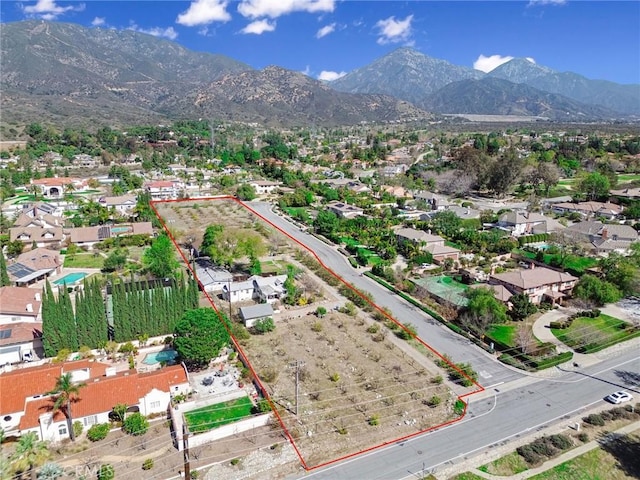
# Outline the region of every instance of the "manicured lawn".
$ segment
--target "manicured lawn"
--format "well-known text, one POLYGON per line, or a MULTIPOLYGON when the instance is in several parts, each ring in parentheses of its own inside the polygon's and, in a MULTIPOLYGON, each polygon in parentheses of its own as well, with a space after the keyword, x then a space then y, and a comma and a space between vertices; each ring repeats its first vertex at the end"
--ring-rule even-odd
POLYGON ((640 335, 640 330, 632 331, 630 324, 611 316, 603 314, 595 318, 580 317, 574 320, 570 327, 566 329, 551 329, 552 333, 561 341, 569 346, 585 353, 592 353, 612 345, 631 338, 640 335))
POLYGON ((251 411, 253 406, 251 400, 247 397, 243 397, 232 401, 211 405, 187 412, 183 415, 191 433, 198 433, 207 431, 242 419, 251 415, 251 411))
POLYGON ((619 463, 615 457, 609 453, 599 448, 597 448, 575 458, 575 459, 565 462, 537 475, 530 477, 531 480, 594 480, 598 479, 607 480, 620 480, 632 478, 624 473, 619 467, 619 463))
POLYGON ((77 254, 73 256, 66 256, 64 262, 64 267, 69 268, 96 268, 101 269, 103 266, 105 258, 101 255, 96 255, 87 253, 85 254, 77 254))
MULTIPOLYGON (((585 273, 586 269, 597 266, 597 260, 594 258, 570 255, 565 258, 564 268, 572 270, 579 274, 585 273)), ((545 264, 550 265, 553 258, 559 255, 547 254, 545 252, 543 260, 545 264)), ((531 259, 536 259, 536 254, 532 252, 518 250, 520 251, 517 252, 531 259)))
POLYGON ((294 217, 302 212, 306 213, 306 209, 302 207, 285 207, 283 210, 289 215, 293 217, 294 217))
POLYGON ((515 347, 515 338, 517 330, 517 325, 492 325, 487 332, 488 336, 504 344, 509 345, 515 347))
POLYGON ((618 182, 628 182, 640 180, 640 174, 621 174, 617 175, 618 182))
POLYGON ((286 272, 286 268, 282 265, 273 261, 264 261, 266 262, 261 262, 261 267, 262 273, 273 273, 273 272, 285 274, 286 272))
POLYGON ((359 242, 349 237, 341 237, 340 240, 343 244, 344 242, 347 247, 357 247, 359 244, 360 246, 359 242))

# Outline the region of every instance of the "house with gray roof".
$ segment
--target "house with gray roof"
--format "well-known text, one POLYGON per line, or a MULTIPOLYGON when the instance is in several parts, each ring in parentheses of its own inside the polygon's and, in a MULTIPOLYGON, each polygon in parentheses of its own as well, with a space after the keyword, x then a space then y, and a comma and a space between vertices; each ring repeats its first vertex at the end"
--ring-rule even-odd
POLYGON ((590 244, 591 248, 598 254, 606 254, 613 251, 623 254, 627 253, 632 243, 639 241, 639 236, 637 231, 629 225, 611 224, 604 224, 599 221, 585 221, 573 225, 567 228, 567 231, 576 235, 586 243, 590 244))
POLYGON ((555 220, 535 212, 519 211, 506 212, 499 217, 498 222, 498 227, 508 231, 514 236, 531 235, 541 233, 549 233, 564 228, 561 224, 555 220))
POLYGON ((271 304, 266 303, 264 304, 260 304, 249 306, 239 308, 239 314, 246 328, 250 328, 254 326, 256 322, 265 319, 273 317, 274 312, 271 304))

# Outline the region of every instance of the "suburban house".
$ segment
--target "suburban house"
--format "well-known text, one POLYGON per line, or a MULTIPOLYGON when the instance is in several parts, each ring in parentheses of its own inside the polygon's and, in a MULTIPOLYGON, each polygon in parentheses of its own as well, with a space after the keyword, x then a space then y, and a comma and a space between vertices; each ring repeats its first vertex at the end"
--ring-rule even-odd
POLYGON ((556 213, 570 213, 574 212, 579 214, 586 218, 598 217, 602 217, 610 220, 615 219, 622 213, 624 207, 610 202, 602 203, 604 202, 588 201, 590 202, 570 203, 557 203, 552 206, 552 211, 556 213))
POLYGON ((36 248, 23 253, 18 256, 13 263, 7 265, 7 271, 12 282, 17 286, 26 286, 53 275, 60 274, 62 270, 62 263, 58 252, 44 248, 36 248))
POLYGON ((431 210, 443 210, 447 208, 451 204, 447 198, 441 195, 430 192, 420 192, 414 195, 414 200, 419 201, 425 201, 431 210))
POLYGON ((616 197, 628 199, 640 199, 640 186, 635 188, 627 188, 619 190, 611 190, 610 192, 611 196, 616 197))
POLYGON ((268 181, 264 181, 253 181, 248 184, 255 190, 256 194, 260 195, 271 194, 279 188, 280 184, 276 182, 268 181))
POLYGON ((57 378, 63 374, 70 373, 74 382, 83 382, 78 401, 71 403, 71 410, 73 419, 82 423, 86 429, 95 424, 109 422, 109 415, 115 405, 121 403, 127 404, 130 412, 138 411, 144 415, 166 412, 172 396, 188 393, 190 389, 188 375, 183 365, 166 367, 149 373, 139 373, 134 370, 117 373, 115 368, 103 363, 85 360, 47 365, 22 369, 0 374, 0 389, 3 393, 0 409, 0 425, 7 435, 20 435, 32 431, 42 440, 57 442, 69 437, 66 418, 62 412, 53 412, 53 397, 46 393, 54 389, 57 378))
POLYGON ((194 260, 195 266, 195 274, 198 281, 204 291, 211 293, 216 292, 221 292, 224 286, 233 282, 233 275, 227 270, 215 265, 207 258, 198 258, 194 260))
POLYGON ((475 283, 477 284, 470 285, 470 288, 488 288, 493 292, 496 299, 506 304, 510 309, 511 307, 510 299, 513 295, 504 285, 498 284, 491 285, 493 284, 475 283))
POLYGON ((267 304, 260 304, 249 306, 239 308, 239 312, 245 327, 250 328, 254 326, 256 322, 265 319, 273 317, 274 312, 271 304, 265 303, 267 304))
POLYGON ((132 212, 135 207, 137 203, 137 199, 135 195, 123 195, 121 196, 113 196, 101 197, 98 201, 99 204, 107 208, 112 208, 118 213, 122 215, 128 215, 132 212))
POLYGON ((574 287, 577 282, 578 278, 567 273, 554 270, 544 267, 538 267, 532 264, 531 269, 521 270, 490 275, 489 284, 502 285, 509 290, 513 294, 526 293, 529 297, 532 303, 537 304, 541 303, 545 299, 551 302, 552 304, 561 303, 563 298, 570 295, 574 287))
POLYGON ((604 224, 599 221, 583 221, 575 224, 567 228, 567 232, 574 234, 586 243, 589 243, 596 253, 604 254, 613 251, 623 254, 627 253, 632 243, 638 241, 639 237, 638 233, 632 226, 616 224, 604 224))
POLYGON ((153 236, 153 227, 151 222, 140 222, 138 223, 122 224, 72 228, 68 229, 68 233, 71 243, 81 247, 92 249, 95 244, 104 240, 121 236, 142 235, 153 236))
POLYGON ((50 215, 58 217, 62 216, 64 212, 64 208, 57 207, 50 203, 42 202, 36 202, 31 204, 23 204, 22 214, 23 213, 30 217, 35 218, 45 215, 50 215))
POLYGON ((42 302, 42 290, 23 287, 6 287, 0 287, 0 365, 16 363, 26 360, 33 360, 36 350, 41 354, 42 346, 41 338, 42 334, 41 306, 42 302))
POLYGON ((552 218, 534 212, 520 211, 511 211, 501 215, 498 220, 498 225, 501 229, 509 231, 514 236, 529 235, 543 233, 549 233, 564 227, 552 218))
POLYGON ((146 184, 145 188, 150 195, 152 200, 166 200, 177 199, 180 190, 179 181, 175 180, 158 180, 146 184))
POLYGON ((354 218, 358 216, 364 216, 364 209, 351 205, 347 204, 343 202, 334 201, 327 204, 326 207, 328 210, 334 213, 341 218, 354 218))
POLYGON ((60 247, 62 242, 65 238, 62 226, 52 227, 28 226, 30 227, 13 227, 9 229, 10 237, 10 241, 19 241, 27 245, 32 245, 35 243, 35 247, 60 247))
POLYGON ((55 177, 53 178, 44 178, 31 180, 31 184, 37 188, 44 197, 51 198, 63 198, 65 193, 71 190, 79 190, 85 187, 83 180, 74 178, 64 177, 55 177))
POLYGON ((396 237, 399 244, 403 244, 409 242, 419 247, 420 251, 428 252, 432 255, 433 261, 438 264, 449 258, 457 262, 459 259, 460 251, 456 248, 445 245, 445 239, 437 235, 410 228, 401 228, 396 231, 396 237))
POLYGON ((223 300, 234 302, 253 300, 260 302, 272 304, 286 295, 286 290, 283 283, 287 280, 287 275, 281 275, 265 277, 255 275, 242 282, 234 282, 228 285, 223 285, 222 290, 223 300))
POLYGON ((381 191, 387 193, 397 198, 413 198, 412 193, 408 190, 401 186, 382 186, 381 191))

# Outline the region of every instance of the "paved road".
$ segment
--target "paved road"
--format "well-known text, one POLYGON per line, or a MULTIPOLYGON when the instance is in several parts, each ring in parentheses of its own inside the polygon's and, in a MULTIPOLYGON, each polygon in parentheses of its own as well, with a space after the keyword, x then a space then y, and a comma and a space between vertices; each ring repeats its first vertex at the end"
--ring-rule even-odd
POLYGON ((504 391, 499 387, 471 397, 467 416, 460 422, 435 432, 366 454, 338 464, 303 475, 304 479, 323 480, 340 480, 361 479, 376 480, 399 479, 412 480, 420 477, 422 471, 438 471, 473 457, 488 449, 497 448, 505 442, 527 434, 539 432, 543 436, 546 422, 563 421, 569 426, 569 414, 578 415, 591 406, 604 405, 603 396, 622 388, 632 393, 636 399, 640 399, 640 382, 621 372, 629 372, 640 376, 640 360, 636 351, 630 349, 616 357, 602 362, 592 367, 564 373, 557 378, 542 380, 526 379, 514 382, 504 391))
POLYGON ((469 362, 479 374, 479 382, 484 386, 490 386, 520 378, 524 375, 506 367, 490 355, 469 341, 455 334, 434 319, 367 277, 364 277, 350 265, 344 256, 338 252, 336 248, 326 244, 273 212, 270 204, 262 202, 250 202, 249 206, 266 219, 314 251, 323 263, 346 281, 360 289, 371 293, 376 304, 381 307, 387 307, 393 313, 394 317, 403 323, 411 323, 415 325, 420 338, 442 354, 447 354, 456 362, 469 362))

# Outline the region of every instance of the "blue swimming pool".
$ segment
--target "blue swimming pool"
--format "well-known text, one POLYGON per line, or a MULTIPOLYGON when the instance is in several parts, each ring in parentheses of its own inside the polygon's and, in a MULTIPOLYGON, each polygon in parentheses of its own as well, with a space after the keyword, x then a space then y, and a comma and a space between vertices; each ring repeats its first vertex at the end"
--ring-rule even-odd
POLYGON ((111 232, 115 234, 119 233, 123 233, 131 231, 131 227, 112 227, 111 230, 111 232))
POLYGON ((162 351, 150 353, 146 355, 142 362, 147 365, 154 365, 161 362, 166 362, 169 364, 174 363, 178 355, 175 350, 162 350, 162 351))
POLYGON ((68 286, 72 285, 78 282, 88 275, 84 272, 74 272, 67 275, 60 279, 54 281, 53 284, 56 285, 61 285, 65 284, 68 286))

